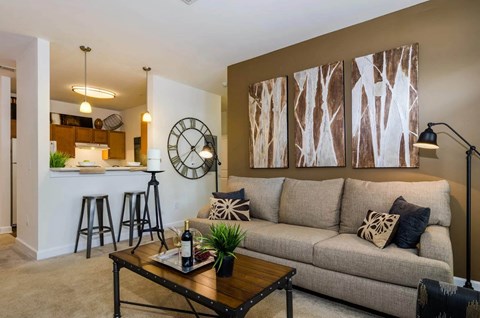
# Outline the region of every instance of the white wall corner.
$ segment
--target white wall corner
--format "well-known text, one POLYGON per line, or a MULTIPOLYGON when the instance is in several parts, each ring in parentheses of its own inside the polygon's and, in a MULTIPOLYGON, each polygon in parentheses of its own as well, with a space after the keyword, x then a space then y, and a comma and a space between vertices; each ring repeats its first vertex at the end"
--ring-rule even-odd
POLYGON ((0 175, 2 176, 0 179, 0 203, 0 233, 11 233, 11 184, 11 160, 10 156, 11 150, 11 133, 10 129, 11 107, 11 101, 10 97, 11 87, 11 81, 10 77, 0 76, 0 175))

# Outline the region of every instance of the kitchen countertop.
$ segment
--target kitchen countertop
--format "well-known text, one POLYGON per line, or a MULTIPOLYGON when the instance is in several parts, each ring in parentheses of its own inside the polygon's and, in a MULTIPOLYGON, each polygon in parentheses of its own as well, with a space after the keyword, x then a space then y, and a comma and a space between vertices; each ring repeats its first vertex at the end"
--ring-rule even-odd
POLYGON ((139 172, 147 171, 147 167, 143 166, 138 167, 76 167, 54 168, 50 168, 50 177, 55 178, 73 177, 100 176, 98 177, 107 176, 131 176, 138 175, 138 171, 139 172))
POLYGON ((63 172, 79 172, 82 170, 93 170, 95 169, 109 171, 146 171, 148 167, 142 166, 138 166, 140 167, 75 167, 55 168, 50 168, 50 171, 63 172))

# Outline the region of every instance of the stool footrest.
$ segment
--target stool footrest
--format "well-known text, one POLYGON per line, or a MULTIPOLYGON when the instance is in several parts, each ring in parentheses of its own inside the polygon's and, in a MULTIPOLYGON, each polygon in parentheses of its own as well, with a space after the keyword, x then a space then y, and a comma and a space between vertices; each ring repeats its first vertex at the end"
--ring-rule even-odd
MULTIPOLYGON (((98 226, 94 226, 92 229, 92 235, 98 234, 102 234, 112 232, 112 229, 108 226, 103 226, 100 230, 100 227, 98 226)), ((82 228, 80 231, 80 233, 84 235, 88 235, 88 228, 82 228)))
MULTIPOLYGON (((146 220, 134 220, 133 222, 133 226, 138 226, 142 224, 146 224, 150 223, 146 220)), ((127 221, 122 221, 122 225, 125 226, 130 226, 130 220, 125 220, 127 221)))

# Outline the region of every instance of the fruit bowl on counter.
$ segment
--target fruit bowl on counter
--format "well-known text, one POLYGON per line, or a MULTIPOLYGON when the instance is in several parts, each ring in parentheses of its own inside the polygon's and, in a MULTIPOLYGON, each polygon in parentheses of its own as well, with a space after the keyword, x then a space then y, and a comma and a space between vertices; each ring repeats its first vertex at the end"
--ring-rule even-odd
POLYGON ((140 162, 127 162, 127 167, 138 167, 142 164, 140 162))
POLYGON ((92 161, 79 161, 78 164, 79 167, 96 167, 98 166, 96 162, 92 161))

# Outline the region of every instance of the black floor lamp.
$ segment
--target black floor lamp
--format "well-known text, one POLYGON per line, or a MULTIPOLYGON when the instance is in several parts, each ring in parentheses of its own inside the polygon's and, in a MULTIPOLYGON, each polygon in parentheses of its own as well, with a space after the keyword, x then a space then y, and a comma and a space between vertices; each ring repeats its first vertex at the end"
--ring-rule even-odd
POLYGON ((221 164, 221 163, 218 158, 218 156, 215 145, 212 142, 208 141, 199 154, 202 158, 208 159, 212 159, 213 157, 213 164, 216 165, 215 174, 215 191, 218 192, 218 169, 221 164))
POLYGON ((421 133, 417 142, 413 145, 420 148, 433 149, 438 149, 436 133, 432 130, 431 126, 442 125, 447 127, 469 147, 466 153, 467 168, 466 187, 466 259, 466 281, 464 287, 473 289, 471 281, 471 159, 473 152, 480 156, 479 150, 478 152, 475 146, 472 145, 448 124, 442 122, 436 123, 429 122, 427 129, 421 133))

